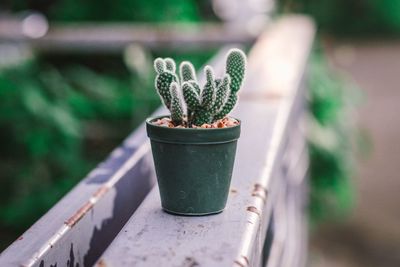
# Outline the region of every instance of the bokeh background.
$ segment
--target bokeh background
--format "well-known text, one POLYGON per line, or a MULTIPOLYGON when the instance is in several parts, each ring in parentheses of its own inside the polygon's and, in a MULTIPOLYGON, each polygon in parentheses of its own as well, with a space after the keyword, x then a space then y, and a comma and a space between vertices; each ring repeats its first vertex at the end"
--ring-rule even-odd
POLYGON ((96 165, 160 104, 153 87, 154 75, 151 63, 156 56, 169 56, 178 60, 190 60, 198 67, 205 63, 216 51, 215 47, 202 45, 189 49, 157 48, 134 44, 118 49, 112 42, 106 42, 111 32, 107 26, 117 23, 130 26, 183 24, 191 26, 215 23, 222 23, 235 30, 235 25, 244 25, 249 34, 256 36, 276 17, 291 13, 305 13, 314 18, 318 27, 318 35, 310 58, 308 75, 310 118, 309 122, 310 174, 310 266, 400 266, 400 193, 400 182, 398 176, 400 125, 398 119, 400 90, 400 0, 253 0, 249 1, 233 0, 106 0, 102 1, 54 0, 3 0, 0 4, 0 251, 6 247, 39 218, 96 165), (39 49, 31 49, 30 43, 45 36, 50 28, 72 25, 78 29, 88 23, 104 26, 105 49, 72 48, 68 42, 60 43, 56 50, 43 46, 39 49))

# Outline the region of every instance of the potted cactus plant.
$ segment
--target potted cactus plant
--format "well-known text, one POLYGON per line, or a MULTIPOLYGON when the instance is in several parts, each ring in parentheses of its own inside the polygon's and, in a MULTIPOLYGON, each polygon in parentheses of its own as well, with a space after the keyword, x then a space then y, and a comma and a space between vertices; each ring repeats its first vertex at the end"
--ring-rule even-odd
POLYGON ((204 215, 222 212, 225 207, 229 190, 236 150, 236 146, 240 133, 240 120, 226 116, 234 107, 238 99, 237 94, 243 82, 246 65, 246 56, 240 49, 232 49, 227 53, 226 66, 226 73, 220 78, 216 78, 213 69, 207 65, 204 70, 206 78, 205 85, 201 88, 197 80, 195 70, 192 64, 186 61, 181 63, 179 67, 179 75, 176 74, 176 63, 170 58, 157 58, 154 63, 156 74, 155 87, 163 103, 170 110, 170 115, 155 117, 146 120, 147 132, 150 139, 161 199, 162 208, 169 213, 184 215, 204 215))

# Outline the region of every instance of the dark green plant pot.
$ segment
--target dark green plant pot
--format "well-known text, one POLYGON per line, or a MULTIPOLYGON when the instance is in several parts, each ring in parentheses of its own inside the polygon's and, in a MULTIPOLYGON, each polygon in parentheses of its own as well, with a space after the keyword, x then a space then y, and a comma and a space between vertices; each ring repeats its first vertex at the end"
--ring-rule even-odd
POLYGON ((236 151, 237 141, 240 135, 240 125, 232 127, 215 129, 171 128, 153 125, 152 121, 162 117, 150 118, 146 121, 147 133, 150 139, 161 199, 162 208, 169 213, 194 216, 212 214, 221 212, 225 207, 228 195, 236 151))

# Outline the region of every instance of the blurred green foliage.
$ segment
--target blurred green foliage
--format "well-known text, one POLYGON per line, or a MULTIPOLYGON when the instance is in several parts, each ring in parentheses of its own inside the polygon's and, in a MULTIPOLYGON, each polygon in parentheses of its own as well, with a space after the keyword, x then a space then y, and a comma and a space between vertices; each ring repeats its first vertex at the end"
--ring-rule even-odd
MULTIPOLYGON (((360 137, 352 124, 351 114, 354 104, 356 90, 346 81, 331 71, 324 57, 324 53, 318 44, 310 60, 308 80, 310 92, 309 97, 309 104, 311 116, 309 126, 310 182, 310 217, 313 226, 325 221, 339 219, 348 214, 353 204, 354 194, 353 186, 351 181, 355 166, 354 159, 354 150, 360 137)), ((304 13, 312 16, 315 20, 320 33, 341 36, 361 37, 366 36, 391 36, 400 34, 400 0, 279 0, 278 5, 279 13, 304 13)))
MULTIPOLYGON (((92 168, 112 147, 124 137, 133 125, 132 115, 135 111, 135 102, 140 100, 134 97, 132 86, 128 77, 123 80, 104 74, 99 74, 86 67, 78 65, 59 68, 44 62, 33 61, 20 66, 0 71, 0 126, 1 144, 0 155, 1 159, 0 214, 1 224, 15 229, 22 229, 28 226, 49 208, 92 168), (120 131, 111 131, 116 125, 120 131)), ((158 103, 154 100, 153 107, 158 103)))
MULTIPOLYGON (((152 69, 152 57, 167 56, 167 54, 154 54, 144 48, 135 47, 131 50, 121 51, 121 55, 107 55, 41 54, 22 64, 0 69, 0 233, 0 250, 30 226, 75 185, 140 123, 160 104, 154 89, 154 75, 152 69), (136 55, 139 51, 143 60, 139 65, 136 55)), ((42 12, 51 22, 58 21, 72 22, 89 21, 109 22, 116 21, 167 22, 186 21, 199 21, 201 17, 195 0, 151 0, 147 1, 127 0, 86 1, 66 0, 37 1, 7 0, 0 4, 1 8, 14 12, 23 12, 28 9, 42 12)), ((202 52, 168 54, 178 60, 190 60, 200 67, 215 51, 200 51, 202 52)))
POLYGON ((400 0, 280 0, 279 5, 280 9, 284 12, 305 13, 311 15, 316 21, 319 28, 322 32, 326 32, 338 35, 348 35, 355 36, 376 35, 383 36, 400 34, 400 0))
POLYGON ((31 9, 44 13, 52 21, 76 22, 87 21, 98 21, 102 22, 119 21, 161 22, 196 21, 200 21, 199 9, 195 1, 191 0, 133 0, 87 0, 83 1, 77 0, 62 0, 48 1, 44 0, 40 1, 34 0, 17 0, 7 1, 4 3, 12 10, 17 11, 31 9))
POLYGON ((310 90, 310 101, 309 103, 311 114, 309 129, 310 177, 310 213, 312 222, 316 223, 329 219, 342 218, 349 210, 353 202, 353 191, 351 179, 354 170, 353 152, 355 131, 351 117, 351 111, 354 104, 354 92, 353 88, 329 69, 321 51, 316 51, 310 60, 308 85, 310 90))
MULTIPOLYGON (((0 230, 10 232, 14 236, 28 227, 51 207, 115 147, 160 104, 153 86, 154 74, 148 69, 148 75, 128 71, 121 60, 119 69, 101 70, 81 64, 75 64, 67 60, 39 58, 19 66, 0 70, 0 170, 1 174, 0 185, 0 230)), ((193 54, 176 54, 177 61, 190 60, 199 66, 205 62, 214 51, 205 51, 193 54)), ((152 57, 149 62, 151 69, 152 57)), ((97 63, 102 61, 98 58, 97 63)))

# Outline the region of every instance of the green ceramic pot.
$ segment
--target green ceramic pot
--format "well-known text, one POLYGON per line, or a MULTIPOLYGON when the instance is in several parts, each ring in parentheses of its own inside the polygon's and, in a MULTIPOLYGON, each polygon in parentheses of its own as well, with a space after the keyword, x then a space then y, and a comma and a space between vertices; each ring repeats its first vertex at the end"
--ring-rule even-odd
POLYGON ((150 118, 146 121, 147 133, 150 139, 161 199, 162 208, 169 213, 192 216, 213 214, 221 212, 225 207, 228 195, 236 151, 237 141, 240 135, 240 124, 234 127, 213 129, 171 128, 153 125, 153 121, 167 116, 161 116, 154 118, 150 118))

